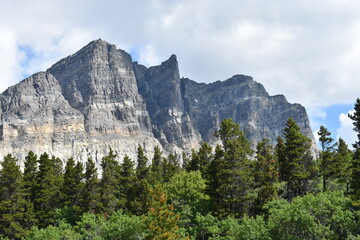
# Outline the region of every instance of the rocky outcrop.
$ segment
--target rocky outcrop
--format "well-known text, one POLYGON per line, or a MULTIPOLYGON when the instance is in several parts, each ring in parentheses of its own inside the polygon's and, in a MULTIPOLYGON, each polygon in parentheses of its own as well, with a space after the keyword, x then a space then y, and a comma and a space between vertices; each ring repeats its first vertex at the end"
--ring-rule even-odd
POLYGON ((250 76, 236 75, 229 79, 208 84, 195 82, 189 79, 180 78, 178 64, 175 54, 160 65, 148 68, 133 61, 129 54, 102 40, 97 40, 90 43, 78 52, 58 62, 45 72, 38 73, 9 88, 0 95, 0 139, 1 157, 8 153, 13 153, 22 161, 28 151, 32 150, 39 154, 45 151, 65 159, 73 157, 80 161, 85 161, 91 156, 99 165, 101 159, 108 151, 110 147, 119 153, 119 160, 126 154, 135 159, 138 144, 142 145, 150 157, 156 145, 162 146, 165 152, 176 152, 187 151, 197 146, 202 141, 215 142, 213 135, 223 118, 233 118, 241 127, 248 138, 254 145, 264 137, 271 139, 273 143, 282 133, 286 120, 290 117, 294 118, 308 137, 313 137, 306 111, 300 104, 289 104, 283 95, 269 96, 262 85, 256 82, 250 76))

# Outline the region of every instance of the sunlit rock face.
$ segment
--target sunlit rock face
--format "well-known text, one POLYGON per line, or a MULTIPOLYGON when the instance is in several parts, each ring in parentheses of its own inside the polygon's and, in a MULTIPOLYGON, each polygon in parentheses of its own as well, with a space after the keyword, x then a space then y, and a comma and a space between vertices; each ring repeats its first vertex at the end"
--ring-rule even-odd
POLYGON ((179 153, 195 148, 203 141, 215 143, 214 133, 223 118, 233 118, 241 127, 253 145, 265 137, 275 143, 277 137, 281 136, 287 120, 290 116, 297 121, 303 132, 314 141, 308 118, 304 107, 298 104, 289 104, 283 95, 270 96, 261 84, 257 83, 250 76, 236 75, 227 80, 208 84, 195 82, 189 79, 180 78, 178 63, 175 54, 160 65, 148 68, 133 61, 129 54, 102 40, 95 40, 76 53, 58 62, 45 72, 39 72, 9 88, 0 95, 0 138, 1 158, 8 153, 13 153, 22 165, 27 153, 31 150, 38 154, 47 152, 64 160, 71 157, 84 162, 90 157, 94 159, 99 167, 102 158, 111 148, 117 152, 119 161, 127 154, 136 161, 136 149, 139 145, 143 146, 150 159, 155 146, 160 146, 165 153, 179 153))

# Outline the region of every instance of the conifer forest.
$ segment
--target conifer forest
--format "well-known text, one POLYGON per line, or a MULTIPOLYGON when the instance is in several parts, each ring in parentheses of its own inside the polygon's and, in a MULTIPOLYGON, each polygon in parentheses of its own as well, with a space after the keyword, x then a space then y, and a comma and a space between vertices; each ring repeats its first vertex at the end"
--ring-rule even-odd
POLYGON ((24 160, 24 169, 19 168, 18 161, 11 153, 1 160, 0 181, 0 239, 128 239, 152 239, 241 240, 342 239, 355 240, 360 238, 360 99, 356 100, 354 114, 350 114, 358 140, 353 146, 353 152, 343 139, 334 140, 326 127, 322 126, 319 131, 319 153, 314 155, 311 140, 302 134, 296 122, 291 117, 274 147, 265 138, 253 149, 240 128, 232 119, 224 119, 214 135, 223 143, 214 147, 205 142, 190 154, 172 154, 165 156, 157 146, 151 159, 147 158, 143 148, 139 145, 137 151, 137 159, 131 159, 127 156, 120 160, 111 148, 101 162, 99 170, 91 158, 84 164, 71 159, 60 159, 45 152, 38 156, 30 151, 24 160))

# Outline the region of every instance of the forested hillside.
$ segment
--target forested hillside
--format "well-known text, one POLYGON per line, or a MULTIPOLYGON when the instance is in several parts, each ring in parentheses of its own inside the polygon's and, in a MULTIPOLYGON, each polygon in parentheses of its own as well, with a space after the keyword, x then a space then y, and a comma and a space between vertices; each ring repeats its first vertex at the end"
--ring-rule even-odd
POLYGON ((350 151, 347 144, 340 138, 336 143, 323 125, 318 133, 321 145, 320 156, 315 160, 311 153, 311 140, 300 132, 300 128, 292 118, 288 120, 282 136, 278 138, 276 146, 272 146, 267 138, 260 142, 254 151, 239 126, 230 119, 224 119, 215 135, 223 143, 214 149, 206 143, 189 155, 179 156, 175 155, 163 156, 159 148, 155 146, 153 158, 149 161, 140 145, 137 150, 137 159, 131 159, 127 156, 122 159, 117 159, 117 153, 110 149, 108 155, 101 160, 101 176, 98 175, 95 162, 89 158, 85 165, 70 158, 65 161, 54 156, 50 156, 45 152, 39 156, 30 151, 26 157, 24 172, 17 164, 17 159, 10 154, 5 157, 1 163, 0 178, 0 232, 3 238, 18 239, 222 239, 360 239, 360 155, 360 98, 355 105, 355 113, 349 116, 353 121, 359 140, 354 144, 355 152, 350 151))

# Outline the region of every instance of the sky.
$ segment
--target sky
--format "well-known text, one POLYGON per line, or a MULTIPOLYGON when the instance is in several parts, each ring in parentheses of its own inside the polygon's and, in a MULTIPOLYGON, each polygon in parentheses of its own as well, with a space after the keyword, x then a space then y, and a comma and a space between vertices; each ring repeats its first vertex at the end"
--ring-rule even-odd
POLYGON ((360 1, 356 0, 221 0, 135 0, 131 1, 119 0, 0 0, 0 92, 39 71, 43 71, 62 58, 74 53, 91 41, 100 38, 130 53, 135 61, 148 66, 157 65, 166 60, 173 54, 177 55, 181 76, 190 78, 198 82, 210 82, 227 79, 236 74, 249 75, 264 86, 270 95, 284 94, 289 102, 302 104, 307 110, 315 137, 320 125, 327 127, 335 140, 341 136, 350 146, 356 139, 351 120, 346 115, 353 109, 360 90, 360 1))

